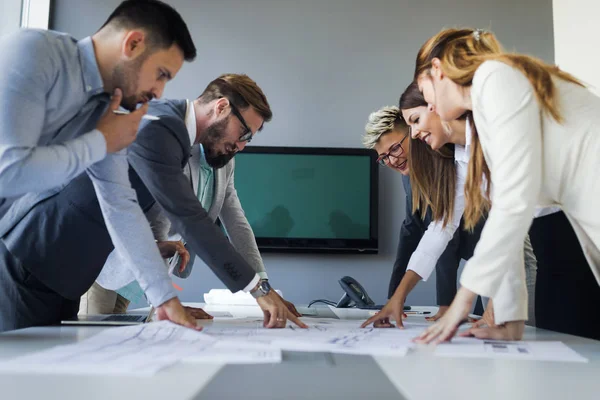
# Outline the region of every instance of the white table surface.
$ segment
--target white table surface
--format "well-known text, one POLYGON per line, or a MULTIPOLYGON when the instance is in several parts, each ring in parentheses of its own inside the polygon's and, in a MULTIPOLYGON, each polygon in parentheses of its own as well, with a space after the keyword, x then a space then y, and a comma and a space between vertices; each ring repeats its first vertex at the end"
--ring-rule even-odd
MULTIPOLYGON (((382 372, 401 394, 410 400, 431 399, 496 399, 500 400, 539 399, 551 400, 578 399, 600 399, 600 342, 527 327, 524 340, 553 340, 562 341, 588 359, 589 363, 571 363, 449 358, 435 357, 430 347, 420 347, 403 358, 374 357, 382 372)), ((161 371, 152 378, 117 377, 113 376, 25 375, 0 373, 0 399, 111 399, 130 398, 153 399, 192 399, 198 396, 224 366, 220 365, 179 364, 161 371)), ((71 343, 91 336, 106 328, 94 327, 66 327, 62 326, 24 329, 0 334, 0 359, 5 359, 58 345, 71 343)), ((254 306, 206 306, 207 312, 228 310, 235 316, 261 316, 261 310, 254 306)), ((268 380, 268 376, 255 376, 257 371, 267 371, 271 368, 281 368, 280 364, 258 370, 249 365, 239 369, 246 379, 268 380)), ((371 313, 363 310, 334 310, 339 318, 363 320, 371 313)), ((297 376, 289 376, 290 385, 299 391, 293 398, 302 398, 302 386, 308 384, 297 376)), ((365 358, 346 355, 335 359, 334 368, 345 363, 355 363, 365 358)), ((315 368, 309 361, 303 361, 294 371, 315 368)), ((331 316, 331 307, 319 307, 319 314, 331 316)), ((418 308, 414 309, 435 312, 435 308, 418 308)), ((249 398, 247 394, 239 393, 239 399, 249 398)), ((323 398, 334 398, 323 391, 323 398)), ((373 390, 374 398, 378 398, 376 386, 373 390)), ((336 387, 329 387, 330 393, 335 393, 336 387)), ((411 321, 424 318, 410 316, 411 321)), ((364 385, 369 385, 369 378, 365 377, 364 385)), ((257 393, 253 398, 266 398, 257 393)), ((280 398, 292 398, 282 393, 280 398)), ((200 302, 186 305, 201 306, 200 302)), ((362 379, 358 376, 347 379, 362 379)))

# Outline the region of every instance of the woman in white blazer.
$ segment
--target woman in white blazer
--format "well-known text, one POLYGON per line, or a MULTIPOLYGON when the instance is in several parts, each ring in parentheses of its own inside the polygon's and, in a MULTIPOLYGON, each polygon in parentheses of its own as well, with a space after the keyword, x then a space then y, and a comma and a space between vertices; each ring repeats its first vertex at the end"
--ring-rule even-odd
MULTIPOLYGON (((600 339, 600 320, 589 315, 589 304, 600 304, 600 289, 586 260, 578 240, 565 214, 556 207, 535 209, 535 219, 530 229, 531 243, 526 239, 524 248, 527 294, 527 324, 574 335, 600 339)), ((429 108, 414 81, 401 96, 400 101, 403 117, 410 124, 412 139, 410 143, 412 155, 409 167, 413 184, 414 204, 421 203, 419 207, 425 207, 431 202, 439 220, 447 219, 451 215, 453 220, 462 218, 465 203, 464 188, 467 172, 463 165, 468 166, 471 154, 472 136, 469 119, 465 118, 449 122, 443 130, 439 116, 429 108), (443 154, 449 153, 454 163, 438 163, 432 149, 443 154)), ((493 326, 508 321, 515 321, 523 317, 520 313, 519 301, 526 302, 510 296, 503 298, 501 292, 495 300, 500 305, 498 314, 492 314, 475 324, 493 326), (502 301, 507 301, 516 307, 502 307, 502 301), (516 313, 507 314, 511 310, 516 313)), ((475 336, 482 337, 493 336, 495 329, 470 329, 475 336)), ((439 235, 437 241, 428 240, 432 245, 426 246, 430 256, 435 253, 436 241, 444 245, 443 236, 439 235)), ((404 297, 394 295, 394 301, 400 302, 404 297)), ((482 225, 481 221, 475 228, 480 234, 482 225)), ((448 223, 445 229, 451 231, 452 223, 448 223)), ((486 312, 492 310, 489 303, 486 312)))
MULTIPOLYGON (((461 287, 451 307, 442 319, 419 336, 418 340, 425 343, 449 340, 455 333, 459 324, 467 314, 476 294, 494 298, 501 292, 510 294, 517 300, 514 305, 507 303, 501 307, 517 307, 524 290, 522 259, 516 260, 532 220, 536 206, 559 206, 569 218, 596 278, 600 280, 600 209, 598 205, 600 188, 600 99, 584 87, 576 78, 535 58, 516 54, 483 54, 477 51, 482 41, 495 39, 491 32, 467 29, 449 29, 442 31, 427 41, 418 53, 415 74, 420 89, 426 100, 442 119, 450 121, 466 114, 472 116, 474 123, 471 158, 465 185, 466 204, 465 215, 466 226, 474 226, 480 215, 489 209, 489 216, 474 255, 466 264, 461 280, 461 287), (491 183, 483 194, 481 187, 484 180, 491 183)), ((521 339, 523 330, 523 321, 510 321, 494 332, 494 338, 521 339)))

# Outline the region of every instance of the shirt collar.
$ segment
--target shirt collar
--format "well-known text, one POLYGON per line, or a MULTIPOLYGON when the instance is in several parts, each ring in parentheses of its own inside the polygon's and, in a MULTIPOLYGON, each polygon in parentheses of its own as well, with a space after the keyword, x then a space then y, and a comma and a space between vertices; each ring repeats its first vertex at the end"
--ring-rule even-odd
POLYGON ((208 169, 212 170, 212 168, 207 162, 204 150, 203 145, 199 144, 200 164, 200 166, 204 168, 204 169, 208 169))
MULTIPOLYGON (((197 131, 195 112, 192 101, 186 100, 187 106, 185 120, 186 130, 187 128, 190 140, 193 149, 195 147, 194 143, 196 139, 197 131)), ((200 166, 207 168, 211 168, 207 163, 203 147, 200 143, 198 147, 199 152, 200 166)))
POLYGON ((87 37, 76 42, 79 52, 79 59, 82 70, 85 91, 89 98, 90 97, 104 92, 103 82, 97 62, 93 44, 91 37, 87 37))
POLYGON ((197 129, 195 112, 193 102, 186 100, 187 107, 186 108, 185 124, 189 135, 190 141, 191 146, 194 146, 195 140, 196 142, 197 129))
POLYGON ((455 145, 455 160, 468 163, 470 158, 470 148, 472 140, 472 135, 471 126, 468 118, 466 119, 465 134, 465 146, 459 145, 455 145))
POLYGON ((465 149, 468 151, 470 148, 472 141, 472 135, 471 124, 469 118, 466 119, 465 138, 465 149))

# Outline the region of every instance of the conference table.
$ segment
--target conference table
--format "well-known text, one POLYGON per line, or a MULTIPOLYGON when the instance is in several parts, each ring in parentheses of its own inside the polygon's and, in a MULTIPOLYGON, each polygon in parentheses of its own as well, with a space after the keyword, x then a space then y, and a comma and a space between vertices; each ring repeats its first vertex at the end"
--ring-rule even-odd
MULTIPOLYGON (((403 357, 369 356, 313 352, 283 352, 283 362, 278 364, 238 365, 179 363, 160 371, 152 377, 128 377, 105 374, 96 375, 34 374, 0 373, 0 399, 86 399, 170 399, 258 399, 262 400, 281 399, 407 399, 411 400, 442 399, 555 400, 568 398, 579 399, 600 399, 600 342, 527 326, 523 340, 561 341, 588 359, 589 363, 574 363, 492 359, 449 358, 435 356, 433 346, 418 346, 403 357)), ((52 326, 23 329, 0 334, 0 361, 21 355, 59 345, 71 344, 96 334, 107 327, 76 326, 52 326)), ((356 320, 358 324, 370 315, 370 311, 354 309, 336 309, 329 306, 318 306, 309 308, 299 307, 300 312, 316 317, 356 320)), ((256 306, 221 306, 207 305, 205 311, 228 311, 235 316, 261 317, 261 310, 256 306)), ((414 310, 436 312, 436 307, 413 307, 414 310)), ((423 321, 423 316, 409 316, 408 321, 423 321)), ((219 324, 218 320, 213 322, 201 321, 201 324, 219 324)), ((200 303, 187 303, 191 306, 205 306, 200 303)))

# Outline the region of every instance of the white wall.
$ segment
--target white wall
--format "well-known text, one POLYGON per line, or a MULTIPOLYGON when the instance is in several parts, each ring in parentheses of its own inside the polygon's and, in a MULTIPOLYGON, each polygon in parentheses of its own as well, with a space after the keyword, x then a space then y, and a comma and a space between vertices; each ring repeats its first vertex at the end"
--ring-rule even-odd
POLYGON ((19 28, 21 20, 21 0, 0 0, 0 36, 7 34, 16 30, 19 28))
POLYGON ((23 9, 21 21, 21 26, 29 28, 42 29, 48 29, 51 0, 23 0, 23 9))
POLYGON ((600 94, 600 53, 598 49, 598 18, 600 14, 600 0, 553 0, 554 39, 555 47, 555 63, 562 69, 574 75, 592 87, 596 93, 600 94))
POLYGON ((51 0, 0 0, 0 36, 16 31, 21 26, 31 28, 44 29, 48 29, 51 0))

